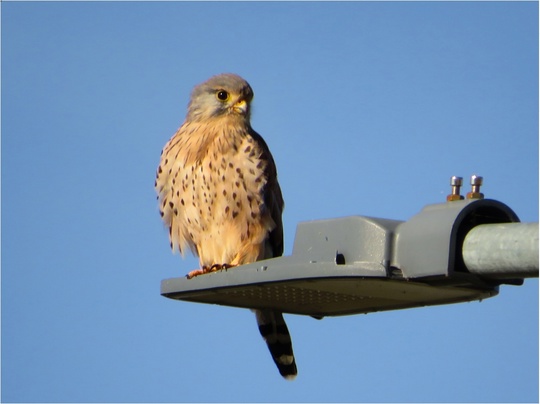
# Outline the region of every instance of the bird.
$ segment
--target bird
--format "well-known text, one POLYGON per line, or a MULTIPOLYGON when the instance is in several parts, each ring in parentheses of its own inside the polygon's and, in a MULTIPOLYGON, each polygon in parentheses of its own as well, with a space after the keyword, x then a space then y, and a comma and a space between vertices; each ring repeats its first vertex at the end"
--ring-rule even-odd
MULTIPOLYGON (((284 202, 273 157, 265 141, 250 125, 251 103, 254 93, 248 82, 236 74, 225 73, 214 76, 193 88, 184 122, 163 148, 156 174, 155 186, 161 218, 168 229, 171 249, 184 255, 188 248, 199 260, 200 268, 189 272, 187 279, 221 270, 283 255, 283 231, 282 216, 284 202)), ((290 334, 281 312, 269 309, 254 309, 259 330, 281 375, 289 381, 298 375, 290 334)))

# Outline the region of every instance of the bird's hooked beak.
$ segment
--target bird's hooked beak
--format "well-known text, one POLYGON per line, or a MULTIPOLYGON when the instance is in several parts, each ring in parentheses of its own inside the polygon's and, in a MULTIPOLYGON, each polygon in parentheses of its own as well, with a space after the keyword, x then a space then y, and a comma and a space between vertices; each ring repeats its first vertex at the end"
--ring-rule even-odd
POLYGON ((249 106, 245 99, 241 99, 233 105, 233 110, 238 113, 242 115, 247 115, 249 111, 249 106))

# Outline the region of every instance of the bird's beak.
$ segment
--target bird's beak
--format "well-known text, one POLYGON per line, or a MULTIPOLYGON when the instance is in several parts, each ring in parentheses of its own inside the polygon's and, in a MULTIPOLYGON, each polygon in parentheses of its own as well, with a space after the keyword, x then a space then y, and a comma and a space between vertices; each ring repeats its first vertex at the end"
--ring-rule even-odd
POLYGON ((233 106, 234 111, 240 114, 245 115, 248 113, 249 108, 248 104, 245 100, 241 100, 236 103, 233 106))

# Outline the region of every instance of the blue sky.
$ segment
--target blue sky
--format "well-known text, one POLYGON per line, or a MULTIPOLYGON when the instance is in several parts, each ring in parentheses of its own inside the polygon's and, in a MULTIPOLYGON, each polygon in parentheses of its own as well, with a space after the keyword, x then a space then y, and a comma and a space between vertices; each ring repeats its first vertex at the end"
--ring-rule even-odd
POLYGON ((161 149, 182 122, 192 86, 219 72, 235 72, 248 80, 255 92, 252 126, 264 136, 275 158, 285 201, 285 254, 290 254, 298 221, 355 215, 407 220, 425 205, 445 201, 450 175, 484 175, 484 194, 508 204, 524 222, 538 222, 538 4, 530 2, 293 3, 283 2, 32 3, 2 2, 2 402, 113 402, 230 401, 465 402, 538 402, 538 280, 527 280, 523 286, 502 286, 499 296, 479 302, 317 320, 287 314, 300 374, 294 382, 285 382, 278 374, 248 310, 173 301, 159 296, 160 280, 183 275, 198 265, 194 258, 171 255, 156 204, 153 183, 161 149))

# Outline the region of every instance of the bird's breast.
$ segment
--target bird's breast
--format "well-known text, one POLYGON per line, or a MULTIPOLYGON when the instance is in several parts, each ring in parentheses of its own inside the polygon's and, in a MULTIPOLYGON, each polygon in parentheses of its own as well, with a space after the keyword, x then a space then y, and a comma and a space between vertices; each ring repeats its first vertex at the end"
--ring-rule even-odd
POLYGON ((212 265, 216 263, 232 263, 240 252, 251 248, 251 260, 257 259, 259 254, 257 246, 263 245, 266 238, 275 225, 264 203, 264 193, 267 180, 265 172, 267 163, 257 142, 247 133, 243 134, 230 131, 216 134, 212 137, 192 142, 193 150, 186 149, 181 153, 177 153, 174 174, 176 190, 172 190, 172 199, 176 199, 173 204, 182 208, 177 211, 177 219, 173 221, 172 227, 177 227, 176 233, 199 255, 202 265, 212 265))

